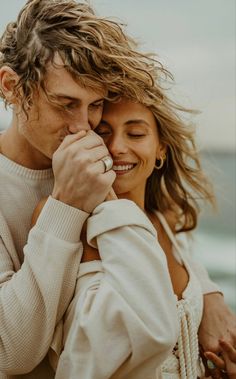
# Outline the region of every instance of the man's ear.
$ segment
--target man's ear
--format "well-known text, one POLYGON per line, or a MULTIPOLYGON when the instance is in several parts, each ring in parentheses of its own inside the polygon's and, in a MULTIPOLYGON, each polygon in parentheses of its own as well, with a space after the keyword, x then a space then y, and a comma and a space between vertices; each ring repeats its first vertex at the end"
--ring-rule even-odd
POLYGON ((8 103, 12 104, 16 104, 17 100, 14 89, 17 84, 19 80, 19 77, 14 70, 7 66, 4 66, 0 68, 0 88, 8 103))

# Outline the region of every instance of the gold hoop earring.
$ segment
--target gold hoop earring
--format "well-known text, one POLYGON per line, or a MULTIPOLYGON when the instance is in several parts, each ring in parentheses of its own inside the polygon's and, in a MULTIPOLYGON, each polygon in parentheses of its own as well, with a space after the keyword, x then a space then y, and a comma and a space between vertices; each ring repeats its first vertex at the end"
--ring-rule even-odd
POLYGON ((162 155, 164 156, 160 156, 160 158, 156 161, 160 164, 153 166, 156 168, 154 169, 160 170, 163 166, 166 159, 166 154, 162 155))

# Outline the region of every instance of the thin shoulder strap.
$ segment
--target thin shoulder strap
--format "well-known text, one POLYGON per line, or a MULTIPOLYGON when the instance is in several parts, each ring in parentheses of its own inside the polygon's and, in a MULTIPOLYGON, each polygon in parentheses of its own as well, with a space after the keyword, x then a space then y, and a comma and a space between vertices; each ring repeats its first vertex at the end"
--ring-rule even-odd
POLYGON ((165 217, 160 212, 156 211, 155 213, 163 227, 165 231, 172 243, 175 248, 175 251, 173 252, 175 256, 175 257, 179 263, 182 263, 183 259, 182 260, 182 255, 180 247, 176 239, 174 234, 169 225, 165 217))

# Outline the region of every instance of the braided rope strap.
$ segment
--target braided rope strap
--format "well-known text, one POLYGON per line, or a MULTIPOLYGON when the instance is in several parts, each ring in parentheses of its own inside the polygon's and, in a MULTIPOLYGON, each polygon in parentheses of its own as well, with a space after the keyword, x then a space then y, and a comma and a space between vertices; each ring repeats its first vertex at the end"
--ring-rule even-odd
POLYGON ((194 316, 190 305, 187 299, 178 303, 178 311, 180 322, 180 335, 178 341, 178 349, 180 365, 180 374, 181 379, 193 379, 197 378, 197 365, 199 354, 197 330, 194 320, 194 316))

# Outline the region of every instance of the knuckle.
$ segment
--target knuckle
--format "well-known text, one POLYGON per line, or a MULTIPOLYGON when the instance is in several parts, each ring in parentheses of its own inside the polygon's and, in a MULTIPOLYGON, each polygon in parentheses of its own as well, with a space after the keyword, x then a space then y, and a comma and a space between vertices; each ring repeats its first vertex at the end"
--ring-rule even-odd
POLYGON ((100 142, 100 143, 104 144, 103 138, 99 135, 97 134, 93 131, 93 133, 95 140, 100 142))
POLYGON ((97 175, 94 172, 91 167, 91 165, 87 165, 87 162, 85 162, 85 164, 83 166, 83 170, 85 175, 86 181, 91 181, 91 180, 95 182, 96 182, 97 175))
POLYGON ((87 134, 87 137, 93 138, 95 142, 96 140, 98 143, 98 140, 101 144, 101 142, 104 143, 102 137, 97 134, 96 133, 94 130, 89 130, 87 134))
POLYGON ((90 154, 88 154, 85 150, 83 153, 79 154, 78 153, 75 159, 77 165, 81 168, 86 168, 84 169, 89 170, 89 166, 92 162, 92 158, 90 154))

